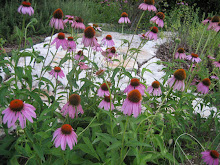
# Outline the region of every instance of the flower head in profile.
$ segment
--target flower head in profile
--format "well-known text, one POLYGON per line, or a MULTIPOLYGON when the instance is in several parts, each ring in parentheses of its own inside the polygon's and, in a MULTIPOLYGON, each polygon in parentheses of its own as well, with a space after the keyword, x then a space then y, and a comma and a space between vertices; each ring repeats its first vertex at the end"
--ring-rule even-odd
POLYGON ((54 11, 53 16, 53 17, 50 21, 50 26, 53 27, 58 30, 63 29, 64 29, 65 22, 64 24, 63 19, 63 12, 59 7, 58 9, 54 11))
POLYGON ((130 91, 127 96, 127 97, 124 102, 122 106, 123 115, 124 114, 130 116, 133 114, 133 116, 136 118, 140 113, 141 115, 141 101, 142 97, 140 91, 137 89, 133 89, 135 90, 130 91))
POLYGON ((29 2, 23 1, 21 5, 19 7, 17 11, 20 13, 26 15, 24 14, 28 14, 30 16, 34 14, 34 11, 32 7, 31 8, 31 3, 29 2))
POLYGON ((138 34, 139 37, 143 40, 147 40, 147 36, 146 38, 145 33, 141 33, 143 34, 138 34))
POLYGON ((151 94, 155 96, 160 96, 162 93, 160 86, 160 83, 158 81, 154 81, 151 86, 148 87, 146 91, 149 93, 153 93, 151 94))
POLYGON ((67 23, 72 24, 75 22, 74 16, 68 15, 66 15, 64 16, 68 18, 63 21, 65 24, 67 23))
POLYGON ((85 25, 83 23, 83 19, 80 17, 75 17, 75 21, 72 23, 72 27, 76 29, 85 29, 85 25))
POLYGON ((198 55, 199 54, 191 53, 191 55, 188 55, 187 58, 188 60, 192 60, 192 62, 196 62, 197 63, 201 62, 201 60, 198 55))
POLYGON ((219 77, 214 74, 209 77, 212 79, 219 80, 219 77))
POLYGON ((98 44, 96 39, 95 36, 95 31, 90 25, 89 27, 85 28, 84 33, 82 40, 82 44, 83 43, 85 47, 91 46, 92 47, 96 46, 98 44))
POLYGON ((214 61, 213 64, 220 69, 220 60, 218 61, 214 61))
POLYGON ((142 94, 140 95, 144 95, 144 93, 146 89, 146 87, 142 84, 140 83, 139 79, 135 78, 133 78, 132 80, 131 78, 130 84, 125 88, 124 93, 127 93, 135 89, 140 90, 138 91, 142 94))
POLYGON ((158 32, 158 28, 154 26, 155 27, 150 28, 152 29, 150 30, 145 33, 146 38, 150 40, 157 40, 158 39, 157 34, 158 32))
POLYGON ((79 111, 82 115, 84 112, 80 103, 81 103, 81 97, 77 94, 73 94, 69 97, 69 101, 65 104, 61 110, 61 112, 62 112, 64 116, 68 114, 69 114, 69 117, 73 119, 76 115, 77 118, 78 116, 79 111))
POLYGON ((97 76, 99 77, 103 75, 105 71, 105 69, 100 69, 95 73, 96 75, 97 76))
POLYGON ((65 77, 64 73, 63 72, 60 67, 53 67, 55 68, 48 73, 50 74, 56 78, 57 80, 58 76, 61 78, 65 77))
POLYGON ((114 41, 112 40, 112 36, 110 35, 108 35, 104 38, 103 38, 101 42, 104 43, 102 44, 108 46, 106 47, 111 47, 115 45, 114 41))
POLYGON ((106 83, 103 83, 98 90, 98 93, 97 94, 99 97, 108 96, 110 95, 108 87, 109 85, 110 88, 111 84, 110 82, 106 82, 108 83, 108 86, 107 85, 106 83))
POLYGON ((167 84, 168 82, 169 87, 172 87, 172 85, 174 90, 184 91, 185 87, 185 85, 184 81, 186 78, 186 73, 184 69, 179 69, 175 71, 173 76, 169 79, 168 78, 167 84))
POLYGON ((36 118, 35 107, 29 104, 25 103, 21 100, 17 99, 11 101, 9 107, 2 111, 2 114, 4 114, 3 121, 4 125, 5 124, 7 123, 7 127, 9 128, 13 126, 14 127, 15 127, 15 123, 18 119, 19 120, 21 128, 24 129, 26 126, 26 119, 27 119, 32 123, 33 123, 33 119, 31 118, 36 118))
POLYGON ((87 65, 83 62, 79 62, 79 64, 77 65, 79 65, 81 70, 85 70, 89 69, 88 65, 87 65))
POLYGON ((99 32, 103 31, 101 29, 101 26, 100 28, 98 24, 89 23, 88 25, 92 27, 96 30, 101 31, 99 32))
POLYGON ((208 23, 210 23, 210 22, 212 18, 213 17, 207 17, 206 19, 201 22, 204 24, 204 25, 208 23))
POLYGON ((104 96, 104 98, 100 103, 98 107, 101 108, 105 109, 105 110, 109 111, 110 107, 111 104, 111 110, 115 109, 114 108, 114 106, 112 102, 110 105, 110 96, 104 96))
POLYGON ((153 0, 144 0, 144 3, 142 3, 139 5, 139 9, 143 10, 146 11, 144 10, 152 11, 156 12, 157 10, 155 6, 154 7, 155 1, 153 0))
POLYGON ((84 58, 83 51, 79 50, 75 56, 74 59, 80 61, 78 60, 83 60, 84 58))
POLYGON ((156 23, 158 26, 159 27, 163 27, 164 25, 163 19, 165 18, 165 14, 163 12, 159 12, 155 15, 157 16, 154 16, 154 17, 150 19, 150 22, 156 23))
POLYGON ((77 145, 77 134, 76 134, 71 126, 72 125, 67 124, 63 124, 61 128, 59 128, 54 132, 52 142, 54 139, 54 144, 57 149, 60 145, 61 147, 61 149, 63 150, 67 149, 66 148, 67 143, 71 151, 73 149, 73 145, 74 147, 76 143, 77 145))
POLYGON ((76 44, 73 37, 71 36, 67 38, 67 48, 69 52, 75 51, 76 49, 76 44))
POLYGON ((128 14, 125 12, 124 11, 121 15, 121 17, 118 22, 118 23, 122 24, 120 23, 131 23, 128 17, 128 14))
POLYGON ((184 48, 179 48, 175 54, 175 58, 178 59, 176 58, 183 59, 183 60, 186 59, 187 56, 186 56, 184 48))
POLYGON ((219 153, 215 150, 208 150, 200 153, 203 155, 202 158, 204 162, 208 165, 219 165, 219 153))
POLYGON ((209 78, 206 78, 202 80, 197 86, 197 91, 202 93, 203 94, 207 94, 209 90, 209 86, 211 85, 211 82, 209 78))
POLYGON ((59 33, 58 33, 57 37, 52 41, 51 45, 55 43, 56 43, 56 49, 58 49, 61 45, 62 47, 65 51, 68 47, 68 43, 65 37, 65 34, 61 32, 59 33))
POLYGON ((220 22, 220 17, 219 16, 216 16, 212 17, 212 18, 208 27, 207 30, 214 29, 217 27, 218 27, 218 23, 220 22))

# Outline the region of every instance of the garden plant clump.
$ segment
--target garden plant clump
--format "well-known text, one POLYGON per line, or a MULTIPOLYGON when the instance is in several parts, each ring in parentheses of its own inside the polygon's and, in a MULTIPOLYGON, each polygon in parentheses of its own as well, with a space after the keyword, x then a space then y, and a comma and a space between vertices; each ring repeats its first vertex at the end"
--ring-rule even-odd
MULTIPOLYGON (((5 40, 0 38, 0 66, 1 72, 0 101, 1 123, 0 128, 4 133, 0 137, 0 153, 1 157, 0 164, 78 164, 126 164, 131 165, 160 164, 198 164, 219 165, 220 142, 219 132, 220 82, 220 38, 219 34, 220 16, 212 14, 207 19, 199 18, 192 14, 192 8, 183 2, 176 4, 176 14, 167 15, 158 9, 154 0, 144 0, 140 3, 133 2, 140 14, 134 19, 129 19, 129 11, 123 11, 117 16, 122 36, 126 36, 125 30, 132 24, 133 28, 133 33, 130 38, 121 38, 120 45, 116 44, 114 33, 106 34, 100 41, 98 36, 104 31, 97 23, 91 23, 88 27, 81 15, 70 15, 58 7, 47 21, 51 31, 51 37, 46 38, 47 43, 43 45, 44 51, 40 51, 34 46, 31 38, 27 37, 30 27, 34 28, 38 21, 34 16, 35 12, 32 3, 24 1, 16 10, 23 20, 20 27, 18 27, 18 49, 13 50, 10 55, 4 49, 5 40), (165 72, 161 79, 157 79, 147 84, 144 76, 145 72, 153 72, 145 67, 135 67, 142 49, 148 43, 160 39, 166 33, 164 29, 168 30, 171 34, 167 42, 158 49, 157 54, 162 61, 153 62, 164 65, 163 71, 165 72), (133 47, 134 37, 139 36, 138 47, 133 47), (205 107, 207 112, 205 117, 198 112, 203 111, 205 107), (144 20, 147 26, 139 33, 144 20), (167 27, 169 22, 173 22, 173 26, 167 27), (146 15, 152 17, 146 20, 146 15), (130 80, 125 86, 125 80, 130 80), (133 26, 132 21, 137 21, 133 26), (65 54, 58 60, 62 53, 65 54), (132 65, 128 68, 132 61, 132 65)), ((126 8, 127 1, 118 1, 126 8)), ((96 2, 104 5, 107 1, 96 2)))

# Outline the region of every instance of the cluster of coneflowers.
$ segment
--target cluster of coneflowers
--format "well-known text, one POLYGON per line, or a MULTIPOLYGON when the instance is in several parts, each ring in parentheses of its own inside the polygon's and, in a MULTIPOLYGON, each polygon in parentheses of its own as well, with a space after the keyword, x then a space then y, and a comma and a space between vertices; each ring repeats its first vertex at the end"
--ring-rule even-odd
MULTIPOLYGON (((84 47, 92 47, 94 51, 100 51, 103 56, 108 60, 117 55, 114 41, 111 35, 108 35, 102 39, 100 45, 95 35, 95 29, 101 31, 94 23, 92 26, 85 27, 82 18, 68 15, 66 20, 63 20, 63 13, 61 9, 57 9, 53 14, 53 17, 50 22, 51 27, 59 30, 63 29, 68 22, 72 28, 85 30, 82 40, 84 47), (104 50, 102 50, 102 46, 106 46, 104 50)), ((138 78, 134 78, 130 80, 130 84, 124 89, 124 93, 126 93, 127 97, 123 103, 121 110, 125 115, 137 117, 141 114, 141 104, 142 96, 147 92, 155 96, 160 96, 162 93, 159 82, 157 81, 152 82, 152 85, 147 88, 142 84, 138 78)), ((22 100, 16 99, 11 101, 9 107, 5 109, 2 113, 4 115, 2 123, 7 124, 8 128, 16 126, 16 122, 18 119, 23 130, 26 126, 26 119, 33 123, 33 118, 36 118, 35 107, 29 104, 25 103, 22 100)), ((63 124, 61 128, 59 128, 54 132, 52 141, 54 141, 55 148, 61 146, 62 151, 66 149, 66 145, 68 145, 71 151, 77 142, 77 136, 70 124, 63 124)), ((78 116, 79 113, 83 114, 84 112, 81 104, 81 97, 77 94, 70 95, 67 103, 62 107, 61 112, 63 116, 68 116, 73 119, 78 116)), ((107 81, 100 85, 100 87, 97 91, 97 95, 103 98, 98 107, 108 111, 111 111, 115 109, 114 104, 112 101, 111 88, 111 83, 107 81)), ((184 92, 185 86, 186 73, 184 69, 177 69, 172 76, 167 82, 169 87, 172 89, 184 92)), ((66 38, 64 33, 60 32, 50 45, 55 44, 58 50, 60 46, 65 50, 72 52, 76 52, 76 44, 73 37, 66 38)), ((204 162, 210 165, 212 164, 217 165, 219 162, 219 153, 214 150, 202 152, 204 162)), ((201 60, 197 54, 193 53, 187 56, 183 48, 179 48, 175 54, 175 58, 191 60, 192 64, 201 62, 201 60)), ((204 78, 197 86, 197 91, 204 94, 208 93, 211 82, 209 78, 204 78)), ((139 4, 139 9, 146 11, 146 10, 155 12, 157 11, 154 0, 144 0, 144 3, 139 4)), ((24 1, 18 9, 19 13, 31 15, 35 13, 29 2, 24 1)), ((165 16, 162 12, 158 12, 150 21, 157 24, 161 29, 164 25, 163 20, 165 16)), ((154 26, 145 34, 140 35, 146 39, 157 39, 158 28, 154 26)), ((57 66, 49 73, 57 79, 59 78, 64 78, 65 76, 61 68, 57 66)), ((209 22, 210 24, 208 28, 216 30, 219 25, 219 17, 214 16, 209 22)), ((123 12, 118 22, 119 23, 130 23, 127 13, 123 12)), ((84 59, 83 51, 79 50, 75 55, 74 59, 79 61, 84 59)), ((85 69, 89 67, 82 62, 79 62, 80 69, 85 69)), ((220 68, 220 61, 212 62, 215 66, 220 68)), ((95 74, 102 75, 106 71, 102 69, 95 74)))

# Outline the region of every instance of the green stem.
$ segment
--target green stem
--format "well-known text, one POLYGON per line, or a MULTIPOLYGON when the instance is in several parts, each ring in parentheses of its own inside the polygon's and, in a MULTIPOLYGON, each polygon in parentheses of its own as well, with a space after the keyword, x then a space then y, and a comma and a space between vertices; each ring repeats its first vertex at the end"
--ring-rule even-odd
POLYGON ((121 159, 121 163, 119 164, 123 164, 122 163, 124 159, 123 160, 123 155, 124 141, 125 133, 127 128, 129 116, 127 116, 125 126, 122 137, 122 143, 120 155, 121 159))
POLYGON ((97 116, 95 116, 91 121, 87 127, 81 132, 78 134, 78 137, 87 130, 92 123, 95 119, 97 116))
MULTIPOLYGON (((157 111, 158 111, 158 113, 161 108, 163 104, 168 96, 170 92, 173 88, 172 87, 174 86, 172 86, 167 93, 159 107, 157 111)), ((175 81, 173 85, 177 82, 175 81)))
POLYGON ((205 30, 206 32, 206 27, 205 25, 201 36, 195 53, 196 55, 200 46, 201 42, 201 41, 203 37, 205 30))

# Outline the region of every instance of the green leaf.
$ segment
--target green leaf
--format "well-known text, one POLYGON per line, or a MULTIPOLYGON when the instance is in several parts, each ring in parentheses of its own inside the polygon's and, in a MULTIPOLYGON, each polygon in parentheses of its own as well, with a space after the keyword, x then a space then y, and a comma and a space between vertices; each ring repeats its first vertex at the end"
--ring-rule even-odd
POLYGON ((114 149, 116 149, 120 146, 122 145, 121 142, 122 141, 117 141, 115 142, 111 145, 108 147, 107 151, 114 149))
POLYGON ((36 144, 33 144, 34 151, 35 151, 42 161, 45 161, 44 155, 43 151, 41 147, 38 143, 34 143, 36 144))
POLYGON ((13 156, 10 160, 10 164, 13 165, 19 165, 18 161, 17 160, 16 156, 13 156))

